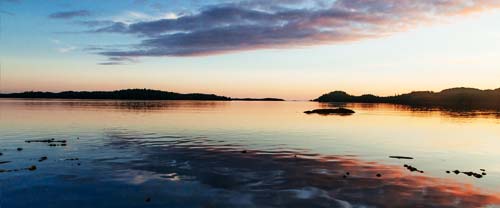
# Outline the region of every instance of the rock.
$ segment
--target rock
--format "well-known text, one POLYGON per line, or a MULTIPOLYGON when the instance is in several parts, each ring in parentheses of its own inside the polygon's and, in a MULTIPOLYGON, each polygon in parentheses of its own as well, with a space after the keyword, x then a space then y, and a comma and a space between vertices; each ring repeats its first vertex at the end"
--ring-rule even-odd
POLYGON ((447 171, 445 172, 449 174, 450 172, 451 171, 447 171))
POLYGON ((346 172, 346 175, 350 175, 350 172, 346 172))
POLYGON ((242 153, 247 153, 247 150, 243 150, 243 151, 240 152, 242 153))
POLYGON ((389 156, 389 158, 400 159, 415 159, 413 157, 401 156, 389 156))
POLYGON ((376 174, 377 177, 381 177, 382 175, 379 173, 376 174))
POLYGON ((342 115, 350 115, 356 112, 353 112, 355 111, 349 109, 343 108, 337 108, 333 109, 317 109, 309 111, 305 111, 304 113, 307 114, 312 114, 329 115, 333 114, 342 115))
POLYGON ((145 198, 145 202, 151 202, 151 198, 150 197, 146 197, 148 198, 145 198))
POLYGON ((458 174, 461 172, 458 170, 454 170, 453 173, 458 174))
POLYGON ((4 154, 0 152, 0 156, 2 156, 4 154))
POLYGON ((22 148, 17 148, 17 151, 22 151, 24 149, 22 148))
POLYGON ((414 172, 424 173, 424 171, 420 170, 419 170, 416 168, 410 165, 405 164, 404 167, 408 169, 409 171, 414 172))
POLYGON ((42 162, 48 159, 48 157, 46 156, 41 157, 38 161, 41 162, 42 162))
POLYGON ((12 161, 0 161, 0 164, 4 164, 9 163, 12 161))
POLYGON ((34 171, 38 168, 34 165, 31 166, 26 169, 30 171, 34 171))
MULTIPOLYGON (((479 169, 484 172, 486 170, 484 169, 479 169)), ((1 155, 1 154, 0 153, 0 155, 1 155)))
POLYGON ((461 172, 464 174, 468 176, 472 176, 476 178, 482 178, 483 176, 483 174, 476 173, 471 171, 467 171, 469 172, 461 172))

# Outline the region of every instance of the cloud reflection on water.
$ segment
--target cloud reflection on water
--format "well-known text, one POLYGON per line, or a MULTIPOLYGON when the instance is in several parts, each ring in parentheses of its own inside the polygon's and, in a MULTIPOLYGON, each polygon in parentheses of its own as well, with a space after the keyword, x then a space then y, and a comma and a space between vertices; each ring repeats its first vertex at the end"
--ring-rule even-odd
POLYGON ((304 150, 277 148, 269 151, 257 150, 247 150, 243 152, 242 147, 206 138, 180 138, 150 134, 146 135, 123 131, 111 131, 107 136, 111 138, 109 144, 112 148, 123 147, 136 149, 140 156, 131 161, 109 162, 113 169, 123 169, 128 170, 129 177, 120 177, 116 179, 135 184, 146 183, 148 179, 155 180, 159 177, 171 181, 173 175, 178 183, 199 183, 211 190, 219 190, 215 193, 210 191, 213 201, 203 202, 218 207, 244 206, 271 207, 359 207, 363 206, 386 207, 479 207, 490 205, 500 205, 500 199, 496 193, 488 193, 470 184, 451 180, 431 177, 424 174, 411 174, 401 166, 385 165, 377 162, 363 161, 353 156, 311 154, 304 150), (233 197, 232 201, 216 200, 229 196, 233 197), (344 179, 345 172, 350 172, 344 179), (376 177, 380 173, 382 177, 376 177))

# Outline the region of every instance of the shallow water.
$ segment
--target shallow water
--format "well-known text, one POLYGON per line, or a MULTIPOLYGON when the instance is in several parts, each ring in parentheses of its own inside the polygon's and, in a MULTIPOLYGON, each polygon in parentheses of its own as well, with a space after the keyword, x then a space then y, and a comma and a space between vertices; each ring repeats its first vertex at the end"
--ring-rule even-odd
POLYGON ((357 113, 350 116, 305 115, 303 111, 331 106, 312 102, 218 102, 196 101, 105 101, 0 99, 0 207, 158 207, 429 207, 500 207, 500 115, 492 112, 465 112, 415 109, 396 105, 343 104, 357 113), (49 146, 63 143, 24 142, 28 140, 44 140, 52 138, 67 141, 65 146, 49 146), (463 174, 445 173, 453 170, 483 174, 480 178, 463 174), (395 159, 388 156, 407 156, 415 159, 395 159), (424 172, 410 171, 406 164, 424 172), (37 170, 26 170, 34 164, 37 170), (49 159, 39 161, 44 155, 49 159))

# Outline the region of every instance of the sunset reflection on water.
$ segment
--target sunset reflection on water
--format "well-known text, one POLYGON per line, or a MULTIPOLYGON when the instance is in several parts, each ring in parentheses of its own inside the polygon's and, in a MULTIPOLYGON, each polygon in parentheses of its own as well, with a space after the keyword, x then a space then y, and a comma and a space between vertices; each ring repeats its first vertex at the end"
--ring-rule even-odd
POLYGON ((61 207, 91 199, 102 207, 141 206, 146 196, 152 198, 151 206, 167 205, 189 207, 255 207, 277 206, 286 207, 345 207, 351 206, 436 207, 480 207, 499 204, 500 164, 498 118, 490 112, 475 112, 465 116, 438 110, 415 109, 392 105, 343 104, 357 112, 350 116, 333 116, 305 115, 303 111, 332 106, 310 102, 209 102, 187 101, 112 101, 20 100, 0 100, 0 134, 2 142, 0 161, 11 161, 0 165, 0 169, 13 169, 36 164, 38 170, 0 173, 3 199, 0 203, 6 207, 14 207, 44 204, 61 207), (45 138, 68 139, 68 145, 64 147, 49 147, 43 144, 24 143, 28 139, 41 139, 45 138), (449 174, 444 171, 455 170, 476 172, 485 168, 487 174, 482 178, 469 177, 463 174, 449 174), (405 168, 404 163, 416 167, 425 173, 411 172, 405 168), (412 156, 413 160, 391 159, 390 155, 412 156), (48 156, 48 161, 36 162, 42 156, 48 156), (56 194, 64 200, 53 201, 56 194), (79 161, 67 161, 68 158, 79 158, 79 161), (16 147, 24 147, 23 151, 17 152, 16 147), (116 203, 104 203, 107 199, 116 203))

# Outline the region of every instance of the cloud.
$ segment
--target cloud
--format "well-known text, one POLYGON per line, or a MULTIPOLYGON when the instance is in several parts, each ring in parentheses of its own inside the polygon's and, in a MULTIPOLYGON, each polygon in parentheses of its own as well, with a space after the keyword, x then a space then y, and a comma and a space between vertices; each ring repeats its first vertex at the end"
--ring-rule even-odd
POLYGON ((108 61, 99 63, 99 65, 123 65, 123 64, 136 62, 137 61, 132 58, 128 57, 110 57, 109 56, 108 61))
POLYGON ((92 13, 87 10, 77 10, 73 11, 66 11, 53 13, 49 15, 49 18, 58 19, 69 19, 77 17, 81 17, 90 16, 91 14, 92 13))
POLYGON ((57 51, 61 53, 67 53, 73 51, 77 49, 77 47, 73 46, 65 46, 67 47, 63 47, 57 48, 57 51))
POLYGON ((73 51, 77 49, 77 47, 63 43, 61 40, 55 39, 50 39, 50 41, 54 44, 58 46, 56 49, 59 53, 67 53, 73 51))
POLYGON ((223 3, 206 7, 197 13, 187 14, 173 18, 165 18, 133 22, 120 21, 108 26, 98 28, 90 31, 96 33, 113 33, 133 35, 140 39, 139 43, 122 50, 111 50, 101 51, 100 54, 109 57, 181 56, 192 56, 217 54, 248 50, 299 47, 314 45, 333 44, 386 36, 413 28, 421 24, 430 23, 446 17, 464 15, 494 9, 500 7, 500 1, 496 0, 341 0, 334 1, 310 0, 287 0, 275 1, 255 0, 236 3, 223 3))
POLYGON ((76 24, 83 25, 89 27, 102 27, 111 25, 115 23, 115 22, 108 20, 88 20, 84 21, 75 21, 76 24))

